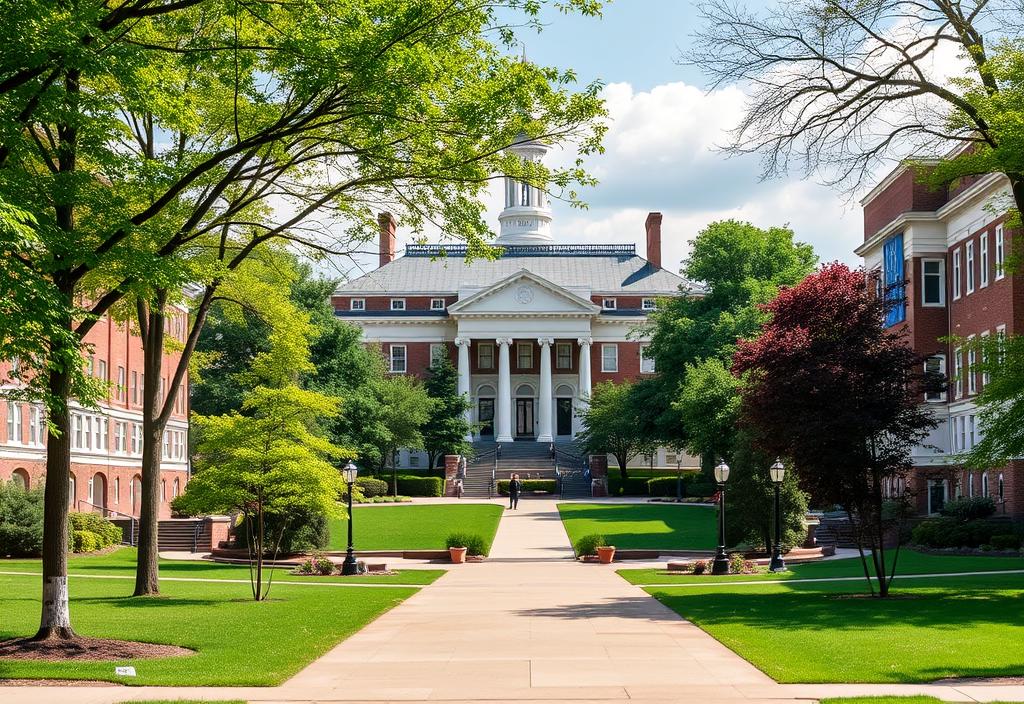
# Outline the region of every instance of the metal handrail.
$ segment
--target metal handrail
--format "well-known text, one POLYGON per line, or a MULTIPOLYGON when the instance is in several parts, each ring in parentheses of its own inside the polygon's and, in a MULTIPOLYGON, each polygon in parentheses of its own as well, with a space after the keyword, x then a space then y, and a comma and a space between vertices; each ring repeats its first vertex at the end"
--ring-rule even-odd
POLYGON ((488 490, 488 498, 493 500, 493 494, 496 488, 496 474, 498 458, 498 454, 496 451, 492 468, 492 475, 488 490))
POLYGON ((77 506, 80 511, 82 504, 99 509, 104 513, 104 518, 109 514, 126 518, 130 520, 128 545, 135 546, 135 528, 138 520, 135 516, 118 511, 107 507, 94 504, 83 499, 77 500, 77 506))

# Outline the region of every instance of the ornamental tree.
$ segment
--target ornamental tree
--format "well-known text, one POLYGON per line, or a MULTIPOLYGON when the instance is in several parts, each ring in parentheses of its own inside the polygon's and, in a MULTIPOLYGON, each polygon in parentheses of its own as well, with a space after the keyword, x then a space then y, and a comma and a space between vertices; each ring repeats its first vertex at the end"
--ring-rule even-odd
POLYGON ((616 458, 623 480, 628 479, 627 462, 633 457, 646 451, 651 451, 657 444, 655 440, 644 433, 645 408, 639 401, 636 384, 628 383, 603 382, 596 385, 592 392, 589 405, 585 410, 583 419, 584 427, 577 440, 588 454, 611 454, 616 458))
POLYGON ((1004 465, 1015 458, 1024 457, 1024 336, 1018 335, 1008 337, 998 334, 965 342, 968 349, 975 349, 976 364, 968 372, 983 375, 984 382, 976 399, 979 409, 979 419, 982 430, 981 437, 962 459, 967 466, 983 471, 1004 465))
POLYGON ((425 381, 425 391, 435 404, 429 418, 422 431, 424 448, 428 454, 428 467, 434 468, 439 458, 447 454, 468 454, 472 448, 472 444, 466 440, 471 428, 466 418, 466 412, 471 406, 470 400, 463 394, 458 394, 458 380, 457 371, 448 356, 432 362, 425 381))
POLYGON ((888 303, 874 294, 874 282, 862 272, 834 262, 790 289, 785 289, 763 308, 770 318, 757 338, 740 341, 732 370, 744 380, 741 396, 741 424, 751 432, 757 447, 768 456, 788 457, 802 484, 818 501, 843 507, 852 521, 871 593, 887 596, 897 559, 892 560, 892 572, 886 576, 885 541, 890 526, 885 487, 906 476, 912 466, 911 449, 920 444, 937 424, 919 402, 922 362, 908 345, 902 329, 882 327, 888 303), (870 550, 871 572, 863 549, 870 550))

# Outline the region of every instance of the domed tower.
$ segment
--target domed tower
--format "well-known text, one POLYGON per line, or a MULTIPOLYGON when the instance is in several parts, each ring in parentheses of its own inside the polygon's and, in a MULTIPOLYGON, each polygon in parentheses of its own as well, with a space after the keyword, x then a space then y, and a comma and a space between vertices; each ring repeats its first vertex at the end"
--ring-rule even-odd
MULTIPOLYGON (((500 232, 495 244, 502 245, 550 244, 554 241, 550 231, 552 215, 546 193, 541 189, 505 176, 505 207, 499 216, 500 232)), ((528 138, 525 134, 520 134, 516 141, 509 149, 523 160, 539 163, 549 150, 549 146, 540 141, 528 138)))

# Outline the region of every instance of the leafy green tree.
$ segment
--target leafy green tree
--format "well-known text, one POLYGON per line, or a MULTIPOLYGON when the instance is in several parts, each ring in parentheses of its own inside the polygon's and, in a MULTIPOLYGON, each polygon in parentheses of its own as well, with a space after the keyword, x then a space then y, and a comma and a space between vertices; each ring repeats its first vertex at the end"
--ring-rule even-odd
POLYGON ((413 377, 402 375, 383 374, 370 381, 362 392, 350 395, 347 399, 341 425, 338 429, 339 440, 356 448, 362 464, 373 469, 378 476, 390 467, 394 469, 393 455, 401 448, 420 449, 424 447, 423 427, 429 422, 435 403, 428 395, 422 383, 413 377))
POLYGON ((740 382, 732 374, 720 358, 711 357, 686 366, 684 380, 674 408, 687 431, 686 449, 693 455, 709 454, 715 458, 722 457, 731 458, 734 448, 740 400, 739 395, 740 382))
POLYGON ((41 553, 43 528, 43 493, 39 488, 27 490, 22 485, 12 482, 0 482, 0 557, 36 557, 41 553))
POLYGON ((425 382, 426 394, 434 401, 429 420, 422 429, 423 445, 428 454, 428 466, 432 468, 436 466, 437 460, 447 454, 468 454, 472 447, 471 443, 465 440, 471 429, 465 415, 472 403, 464 394, 458 394, 458 380, 457 371, 447 356, 433 362, 428 372, 425 382))
POLYGON ((611 454, 616 458, 623 479, 628 479, 628 460, 644 452, 651 452, 657 443, 654 438, 644 435, 642 431, 645 408, 639 403, 635 385, 629 382, 618 383, 602 382, 594 387, 589 404, 584 413, 584 428, 576 440, 589 454, 611 454))
POLYGON ((1008 337, 997 335, 965 342, 969 350, 974 348, 976 363, 969 372, 984 375, 985 380, 976 399, 979 408, 980 438, 962 458, 967 466, 981 470, 1002 466, 1014 459, 1024 456, 1024 336, 1019 335, 1008 337))

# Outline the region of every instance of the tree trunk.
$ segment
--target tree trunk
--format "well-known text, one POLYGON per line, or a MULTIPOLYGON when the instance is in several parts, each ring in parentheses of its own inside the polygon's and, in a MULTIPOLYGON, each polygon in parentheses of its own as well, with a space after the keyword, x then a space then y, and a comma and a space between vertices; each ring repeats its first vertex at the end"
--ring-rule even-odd
POLYGON ((616 454, 616 460, 619 466, 621 478, 623 482, 629 479, 627 466, 628 460, 628 456, 616 454))
POLYGON ((43 557, 42 564, 43 591, 41 621, 35 639, 70 639, 76 636, 71 626, 67 578, 67 556, 69 540, 68 522, 70 469, 70 413, 68 407, 70 380, 66 372, 55 370, 49 376, 48 391, 54 401, 49 412, 50 431, 48 431, 44 501, 43 557))

